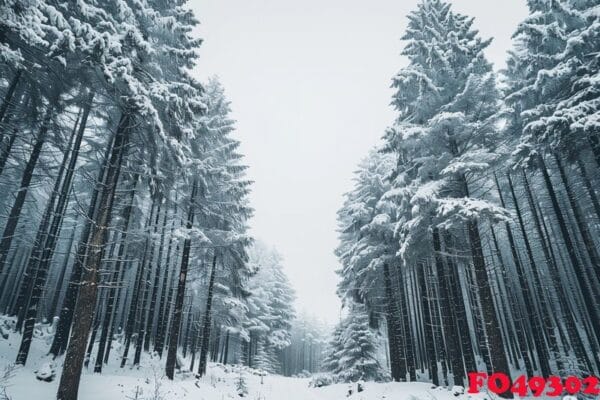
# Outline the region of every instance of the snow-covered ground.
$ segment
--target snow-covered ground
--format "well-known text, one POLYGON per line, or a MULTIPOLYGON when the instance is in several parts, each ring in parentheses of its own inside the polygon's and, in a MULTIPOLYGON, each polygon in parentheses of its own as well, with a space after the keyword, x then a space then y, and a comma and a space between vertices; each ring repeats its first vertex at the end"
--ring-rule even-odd
MULTIPOLYGON (((118 365, 119 348, 114 349, 112 363, 105 367, 103 374, 94 374, 92 364, 83 374, 79 395, 80 400, 179 400, 183 399, 204 400, 244 399, 255 400, 378 400, 382 399, 399 400, 465 400, 472 397, 461 395, 455 396, 452 391, 442 388, 435 388, 426 383, 378 383, 366 382, 364 391, 358 393, 355 385, 339 384, 318 388, 309 387, 310 378, 290 378, 273 375, 260 376, 258 371, 231 365, 209 364, 207 376, 197 380, 192 373, 179 373, 174 381, 170 381, 163 376, 164 361, 147 357, 143 359, 143 366, 139 368, 126 367, 122 370, 118 365), (243 397, 239 397, 240 377, 248 391, 243 397), (353 394, 348 396, 348 389, 353 389, 353 394)), ((49 359, 45 356, 52 336, 45 331, 47 327, 37 330, 36 338, 33 343, 27 366, 16 368, 2 384, 5 388, 8 398, 15 400, 36 400, 55 399, 59 376, 49 383, 36 378, 36 371, 50 372, 49 359)), ((8 339, 0 339, 0 373, 14 362, 19 344, 20 335, 10 332, 8 339)), ((60 373, 61 360, 57 360, 56 373, 60 373)), ((482 400, 487 396, 479 395, 475 398, 482 400)), ((184 366, 189 366, 189 360, 185 360, 184 366)))

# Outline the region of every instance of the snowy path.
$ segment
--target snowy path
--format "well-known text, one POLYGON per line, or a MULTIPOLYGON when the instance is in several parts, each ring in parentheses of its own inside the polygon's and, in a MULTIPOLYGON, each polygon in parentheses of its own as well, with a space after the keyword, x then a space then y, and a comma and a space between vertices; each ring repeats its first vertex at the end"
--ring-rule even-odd
MULTIPOLYGON (((455 396, 448 390, 441 388, 434 388, 428 383, 376 383, 366 382, 366 391, 347 396, 349 385, 340 384, 319 388, 309 388, 309 378, 290 378, 274 375, 269 375, 262 378, 252 370, 216 364, 209 364, 207 375, 198 381, 191 373, 177 374, 175 381, 170 381, 163 377, 164 360, 154 359, 144 356, 141 368, 119 368, 117 358, 113 358, 110 364, 105 367, 102 374, 93 374, 91 365, 83 374, 79 392, 79 400, 121 400, 136 399, 135 394, 137 389, 139 395, 136 400, 222 400, 233 399, 264 400, 452 400, 465 400, 471 398, 463 395, 455 396), (237 386, 241 375, 248 390, 247 395, 242 398, 238 394, 237 386)), ((31 354, 26 367, 17 368, 12 377, 2 384, 11 400, 54 400, 58 385, 59 375, 51 382, 44 382, 36 379, 35 371, 48 365, 49 360, 46 355, 50 337, 36 339, 32 344, 31 354)), ((17 352, 19 336, 12 334, 8 340, 0 340, 0 373, 14 361, 17 352)), ((120 349, 114 349, 115 354, 119 354, 120 349)), ((189 360, 184 360, 184 365, 189 365, 189 360)), ((483 396, 478 396, 477 400, 483 400, 483 396)))
MULTIPOLYGON (((159 379, 159 396, 154 397, 155 381, 152 375, 152 371, 130 370, 127 376, 106 374, 96 375, 87 372, 82 379, 80 390, 80 400, 125 400, 135 398, 136 387, 141 389, 140 400, 178 400, 182 399, 207 400, 242 399, 237 394, 236 384, 239 374, 235 373, 223 374, 221 368, 214 366, 208 376, 199 381, 191 377, 171 382, 165 379, 159 379), (220 370, 215 373, 215 368, 220 370)), ((398 400, 457 400, 449 391, 441 388, 431 389, 430 384, 418 383, 391 383, 385 384, 367 383, 365 392, 346 397, 348 385, 344 384, 334 385, 322 388, 310 388, 307 379, 266 376, 262 385, 258 376, 244 375, 248 388, 248 393, 243 399, 260 400, 375 400, 383 399, 398 400)), ((11 381, 7 391, 13 400, 54 400, 58 381, 48 383, 36 380, 32 371, 24 368, 11 381)))

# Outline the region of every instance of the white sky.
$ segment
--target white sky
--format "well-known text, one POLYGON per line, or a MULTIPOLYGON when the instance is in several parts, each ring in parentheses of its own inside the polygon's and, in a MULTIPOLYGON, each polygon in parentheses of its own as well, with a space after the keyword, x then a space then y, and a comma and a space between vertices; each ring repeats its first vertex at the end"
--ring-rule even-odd
MULTIPOLYGON (((250 178, 255 180, 251 201, 256 213, 251 223, 253 235, 278 249, 284 257, 285 269, 297 293, 297 307, 333 323, 338 318, 340 303, 335 294, 338 264, 333 252, 337 244, 336 212, 342 203, 342 195, 352 187, 352 175, 358 162, 377 143, 384 130, 393 120, 394 114, 389 105, 392 93, 389 87, 392 76, 405 64, 400 54, 407 13, 417 5, 415 0, 190 0, 200 22, 200 35, 204 40, 200 53, 198 76, 203 79, 212 75, 218 75, 232 104, 233 116, 237 121, 237 136, 242 142, 241 150, 248 165, 250 178)), ((454 10, 476 17, 475 25, 485 37, 496 38, 486 53, 499 69, 504 66, 505 52, 510 48, 512 31, 527 13, 525 0, 452 0, 454 10)))

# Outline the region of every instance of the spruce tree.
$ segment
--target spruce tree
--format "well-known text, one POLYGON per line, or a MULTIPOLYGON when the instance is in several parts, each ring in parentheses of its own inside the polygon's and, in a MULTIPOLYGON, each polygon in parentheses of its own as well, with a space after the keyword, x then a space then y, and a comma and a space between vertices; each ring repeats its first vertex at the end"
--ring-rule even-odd
POLYGON ((348 316, 344 323, 344 328, 340 336, 341 342, 341 348, 338 354, 339 358, 339 371, 337 375, 340 380, 346 382, 356 382, 360 380, 368 380, 381 381, 387 379, 387 374, 382 368, 377 358, 376 337, 369 325, 369 317, 366 308, 362 304, 354 303, 350 306, 348 316))

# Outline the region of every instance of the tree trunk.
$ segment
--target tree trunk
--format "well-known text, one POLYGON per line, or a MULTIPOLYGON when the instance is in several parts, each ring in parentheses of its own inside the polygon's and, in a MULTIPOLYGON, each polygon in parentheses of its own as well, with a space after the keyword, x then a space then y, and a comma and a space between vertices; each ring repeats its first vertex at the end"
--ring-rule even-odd
MULTIPOLYGON (((133 204, 135 197, 136 189, 139 178, 139 174, 135 174, 133 181, 133 185, 130 191, 130 196, 128 204, 123 209, 122 214, 123 224, 118 253, 113 272, 111 281, 117 286, 121 283, 123 272, 122 264, 124 255, 127 248, 127 236, 132 214, 133 204)), ((97 355, 95 360, 94 373, 101 373, 107 344, 108 343, 109 348, 113 338, 109 337, 111 321, 114 317, 116 294, 118 287, 106 289, 109 291, 105 314, 102 323, 101 333, 97 355)))
POLYGON ((70 237, 66 248, 67 250, 60 272, 59 276, 54 289, 53 298, 50 308, 48 311, 47 318, 50 322, 55 317, 57 312, 58 304, 64 283, 64 280, 70 259, 70 256, 74 241, 75 241, 75 236, 77 229, 77 218, 73 225, 72 232, 70 237))
POLYGON ((53 112, 52 105, 46 111, 43 122, 23 172, 20 186, 10 211, 0 242, 0 276, 4 271, 6 262, 14 237, 26 196, 32 179, 34 170, 40 155, 41 151, 46 139, 53 112))
POLYGON ((600 314, 598 306, 596 293, 589 285, 589 279, 586 279, 587 274, 576 253, 576 248, 574 243, 568 230, 566 222, 561 209, 543 158, 540 156, 538 159, 547 190, 551 200, 552 205, 567 252, 573 268, 583 296, 588 301, 584 301, 584 306, 591 323, 595 332, 600 332, 600 314))
POLYGON ((111 211, 122 164, 128 143, 132 123, 130 111, 126 110, 123 114, 116 130, 116 136, 109 163, 105 167, 107 172, 98 174, 104 177, 103 181, 96 183, 101 186, 99 203, 97 212, 94 217, 94 225, 90 234, 89 247, 89 255, 86 260, 82 275, 82 281, 73 317, 74 323, 66 353, 57 395, 57 400, 77 400, 78 391, 85 354, 86 344, 92 323, 97 294, 98 271, 102 261, 102 256, 107 237, 107 230, 110 223, 111 211))
POLYGON ((192 309, 193 297, 190 297, 189 300, 187 315, 187 320, 184 324, 185 329, 184 330, 184 334, 182 338, 181 343, 183 346, 183 357, 186 358, 187 354, 188 347, 190 343, 190 330, 192 325, 193 317, 192 309))
POLYGON ((441 253, 441 240, 438 228, 433 228, 432 235, 432 239, 434 254, 434 259, 439 288, 439 299, 442 323, 447 346, 447 355, 449 359, 452 370, 455 385, 464 385, 464 380, 466 376, 465 368, 460 343, 460 335, 458 331, 454 313, 451 307, 452 306, 450 296, 451 290, 448 284, 448 275, 445 269, 441 253))
MULTIPOLYGON (((148 235, 145 241, 144 248, 143 246, 144 255, 143 259, 139 262, 136 273, 135 284, 132 295, 129 312, 124 334, 124 348, 120 366, 122 369, 127 362, 131 339, 134 331, 138 307, 139 298, 141 293, 144 280, 144 274, 148 244, 150 239, 148 235)), ((155 210, 156 204, 156 197, 154 197, 152 203, 150 213, 145 224, 145 231, 147 231, 151 225, 155 210)))
MULTIPOLYGON (((184 241, 183 251, 179 276, 175 301, 173 319, 171 325, 171 329, 169 337, 169 343, 166 364, 166 375, 168 379, 173 380, 174 376, 179 333, 181 322, 184 296, 191 248, 191 239, 188 235, 184 241)), ((189 235, 193 226, 194 216, 194 206, 197 188, 197 182, 193 182, 186 227, 189 235)))
MULTIPOLYGON (((484 329, 488 343, 488 348, 490 353, 491 369, 494 372, 501 372, 510 377, 511 375, 506 356, 500 328, 497 316, 495 311, 491 289, 489 283, 478 227, 476 222, 472 220, 467 222, 467 227, 472 256, 477 288, 479 294, 484 322, 484 329)), ((512 394, 509 390, 499 395, 505 398, 513 398, 512 394)))
POLYGON ((230 336, 230 332, 228 329, 226 332, 226 336, 224 344, 223 357, 222 363, 225 365, 228 363, 229 357, 229 350, 230 336))
MULTIPOLYGON (((0 110, 0 176, 3 172, 10 155, 13 146, 19 131, 17 125, 12 126, 12 132, 8 139, 5 138, 6 132, 11 128, 10 119, 16 114, 15 109, 21 102, 23 100, 25 89, 22 84, 15 92, 17 84, 22 72, 20 69, 15 75, 8 89, 3 103, 0 110)), ((26 103, 30 102, 28 98, 25 102, 26 103)))
MULTIPOLYGON (((154 325, 154 319, 156 312, 156 303, 160 285, 160 275, 164 242, 168 213, 168 208, 164 210, 159 246, 158 245, 158 251, 155 272, 155 277, 153 285, 152 296, 151 295, 149 310, 145 332, 144 347, 144 351, 149 352, 154 325)), ((167 268, 164 268, 163 276, 167 276, 167 268)))
POLYGON ((192 373, 194 368, 195 363, 197 344, 199 333, 199 327, 197 326, 199 323, 200 315, 198 314, 193 317, 191 337, 190 352, 191 356, 191 360, 189 370, 192 373))
POLYGON ((596 134, 589 134, 588 137, 588 142, 589 140, 591 150, 598 168, 600 168, 600 141, 598 137, 596 132, 596 134))
POLYGON ((587 191, 593 206, 594 211, 599 221, 600 221, 600 203, 586 170, 584 162, 580 159, 577 159, 577 165, 585 187, 587 191))
POLYGON ((62 185, 58 194, 58 199, 56 207, 43 250, 39 263, 40 264, 38 268, 43 274, 40 279, 45 283, 46 275, 53 257, 62 224, 66 211, 69 196, 73 183, 74 174, 76 165, 78 159, 82 141, 90 111, 93 103, 94 93, 90 92, 84 106, 82 117, 74 143, 71 156, 62 185))
POLYGON ((583 240, 586 251, 590 259, 596 277, 600 280, 600 256, 596 248, 596 244, 588 228, 588 225, 577 201, 567 177, 563 166, 559 156, 555 154, 554 156, 563 185, 567 194, 567 197, 575 218, 575 222, 583 240))
POLYGON ((98 305, 97 303, 96 311, 94 314, 94 321, 91 336, 89 340, 84 360, 84 365, 87 370, 95 342, 98 330, 100 323, 100 319, 102 307, 102 301, 101 299, 98 305))
POLYGON ((397 381, 402 381, 406 379, 406 373, 402 375, 399 357, 399 329, 398 324, 401 318, 396 301, 393 296, 392 287, 388 263, 384 263, 383 274, 384 272, 384 281, 386 301, 386 316, 389 347, 391 371, 392 380, 397 381))
POLYGON ((439 386, 439 381, 437 363, 437 357, 433 335, 433 325, 430 310, 428 285, 426 283, 425 272, 422 270, 427 267, 422 263, 417 269, 417 275, 421 293, 420 300, 421 298, 424 328, 425 342, 425 348, 429 362, 428 368, 430 377, 434 385, 439 386))
POLYGON ((214 290, 214 285, 216 270, 216 253, 213 257, 209 281, 206 306, 202 330, 198 375, 203 377, 206 373, 206 370, 208 358, 208 350, 211 331, 212 319, 211 320, 212 302, 214 290))
MULTIPOLYGON (((529 354, 529 347, 526 338, 526 334, 524 331, 522 324, 522 317, 513 314, 511 318, 515 319, 514 324, 514 330, 519 350, 519 355, 523 361, 527 375, 528 376, 533 376, 534 372, 533 364, 531 362, 531 358, 529 354)), ((492 240, 496 251, 496 255, 499 260, 501 265, 505 265, 503 260, 502 255, 496 234, 493 227, 490 227, 490 231, 492 235, 492 240)), ((511 303, 510 309, 514 312, 515 306, 511 303)), ((510 230, 510 225, 506 227, 510 230)), ((501 268, 505 271, 505 266, 501 268)), ((513 296, 511 293, 507 296, 513 296)))
POLYGON ((174 212, 170 232, 169 241, 165 263, 165 270, 163 277, 161 293, 159 305, 157 325, 157 330, 154 348, 154 351, 158 353, 161 358, 164 346, 164 340, 166 328, 166 321, 169 319, 166 317, 167 301, 167 293, 169 290, 168 284, 170 283, 169 276, 170 278, 169 272, 171 268, 170 263, 172 248, 175 219, 176 214, 174 212))
POLYGON ((134 356, 133 365, 139 365, 141 358, 141 354, 143 346, 144 338, 146 334, 146 319, 149 318, 149 314, 153 312, 153 309, 148 309, 148 297, 152 288, 150 284, 152 273, 158 274, 158 270, 156 270, 154 260, 155 245, 154 236, 157 234, 162 203, 161 199, 158 199, 158 205, 155 220, 153 224, 153 234, 149 240, 150 248, 149 255, 147 261, 148 264, 146 277, 144 280, 144 288, 141 306, 141 311, 138 315, 140 316, 140 321, 138 335, 136 339, 136 348, 134 356))
POLYGON ((536 338, 536 349, 542 376, 548 378, 551 374, 551 370, 549 361, 551 356, 542 336, 543 331, 546 333, 546 338, 553 352, 557 353, 558 349, 554 332, 554 328, 549 315, 547 314, 549 310, 545 298, 537 264, 534 258, 533 253, 521 212, 510 174, 507 174, 507 179, 512 198, 529 262, 532 274, 534 278, 533 286, 539 303, 539 309, 536 305, 535 298, 531 295, 530 288, 526 281, 526 275, 524 271, 518 271, 519 277, 526 301, 526 308, 531 312, 530 318, 533 323, 533 332, 536 338))
POLYGON ((34 327, 38 312, 38 308, 45 285, 48 270, 42 268, 41 262, 46 244, 50 234, 57 228, 54 225, 57 216, 54 212, 55 201, 59 195, 61 184, 67 165, 72 145, 76 135, 79 118, 78 116, 71 135, 68 146, 60 166, 54 186, 47 204, 40 224, 37 232, 32 253, 29 258, 21 286, 19 298, 20 298, 19 304, 22 305, 19 310, 16 330, 20 331, 24 324, 24 328, 20 346, 16 361, 16 365, 25 365, 28 357, 30 345, 32 340, 34 327))
POLYGON ((406 370, 402 372, 408 372, 409 376, 409 381, 416 381, 415 354, 413 344, 413 337, 411 327, 407 296, 406 295, 406 286, 403 271, 399 268, 397 268, 397 274, 396 278, 400 301, 400 308, 402 324, 402 328, 404 332, 403 343, 404 344, 402 353, 401 353, 404 359, 406 370))
POLYGON ((458 273, 458 265, 455 261, 456 251, 453 238, 449 232, 445 230, 443 240, 445 249, 449 256, 445 257, 448 268, 448 285, 450 289, 449 297, 451 298, 453 316, 456 326, 455 328, 459 336, 459 340, 462 356, 464 360, 464 366, 467 372, 471 371, 475 371, 477 367, 471 337, 468 330, 465 331, 460 328, 468 326, 467 317, 467 313, 465 305, 465 299, 463 295, 460 283, 460 279, 458 273))
MULTIPOLYGON (((89 236, 92 228, 93 219, 96 211, 97 200, 100 188, 100 186, 96 185, 92 194, 89 207, 85 226, 78 247, 68 286, 64 298, 55 335, 49 353, 55 357, 64 353, 66 349, 68 336, 73 318, 73 313, 79 289, 79 283, 81 276, 84 260, 87 253, 89 236)), ((67 186, 70 187, 72 183, 72 178, 78 153, 74 151, 72 155, 67 174, 69 177, 69 183, 65 177, 63 186, 63 190, 67 190, 67 186)), ((105 152, 101 172, 103 174, 109 159, 109 155, 113 148, 114 135, 112 135, 105 152)), ((89 115, 89 109, 86 113, 87 106, 91 106, 93 93, 91 95, 84 111, 85 121, 87 121, 87 115, 89 115)), ((84 127, 84 120, 79 126, 78 139, 82 138, 84 127)), ((99 180, 103 179, 103 175, 100 175, 99 180)), ((80 144, 76 147, 79 151, 80 144)))
MULTIPOLYGON (((524 170, 522 170, 522 179, 535 228, 541 243, 543 252, 550 274, 551 281, 557 293, 557 300, 563 312, 563 320, 565 324, 570 342, 578 359, 585 364, 589 371, 592 372, 592 365, 584 346, 583 341, 577 328, 573 314, 568 305, 566 299, 569 294, 565 290, 565 285, 562 284, 560 274, 545 237, 537 210, 535 200, 528 180, 524 170)), ((592 355, 597 366, 599 365, 597 358, 594 354, 598 354, 595 350, 592 355)), ((594 346, 595 341, 591 339, 590 345, 594 346)))

